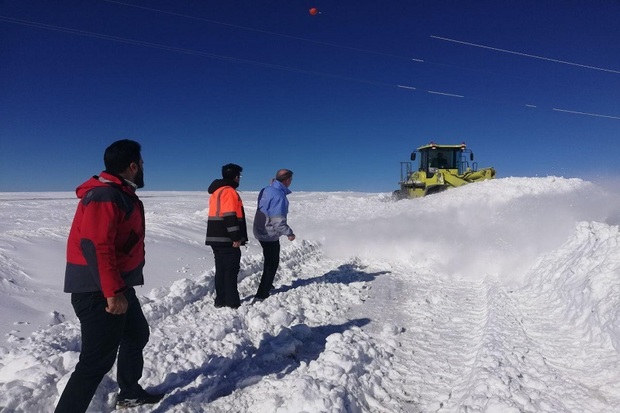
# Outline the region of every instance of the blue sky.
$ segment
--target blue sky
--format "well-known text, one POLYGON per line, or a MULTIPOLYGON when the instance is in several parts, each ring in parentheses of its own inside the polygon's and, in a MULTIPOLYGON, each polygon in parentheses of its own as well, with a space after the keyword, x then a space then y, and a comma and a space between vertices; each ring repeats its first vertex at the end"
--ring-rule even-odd
POLYGON ((109 143, 126 137, 143 143, 146 190, 205 190, 226 162, 244 166, 241 190, 256 190, 267 184, 278 168, 288 168, 296 172, 292 190, 388 192, 398 188, 401 161, 407 161, 412 150, 426 143, 468 143, 480 166, 495 166, 498 176, 553 176, 596 178, 616 174, 620 123, 620 2, 615 0, 579 1, 390 1, 350 0, 328 1, 274 0, 267 1, 107 0, 2 0, 0 10, 0 191, 71 191, 80 183, 103 168, 102 153, 109 143), (322 13, 311 17, 309 7, 317 7, 322 13))

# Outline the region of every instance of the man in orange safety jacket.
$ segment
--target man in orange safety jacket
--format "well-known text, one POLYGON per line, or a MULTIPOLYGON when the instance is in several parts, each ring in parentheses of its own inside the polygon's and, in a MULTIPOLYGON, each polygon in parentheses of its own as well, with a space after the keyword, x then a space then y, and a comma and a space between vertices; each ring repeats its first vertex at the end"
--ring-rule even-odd
POLYGON ((240 247, 246 244, 248 239, 244 208, 242 201, 236 189, 239 185, 242 170, 241 166, 234 164, 227 164, 222 167, 222 179, 217 179, 212 182, 208 189, 210 195, 206 240, 205 244, 211 246, 214 253, 215 263, 215 286, 216 292, 215 307, 225 307, 238 308, 240 304, 240 299, 237 287, 237 279, 240 268, 241 252, 240 247))

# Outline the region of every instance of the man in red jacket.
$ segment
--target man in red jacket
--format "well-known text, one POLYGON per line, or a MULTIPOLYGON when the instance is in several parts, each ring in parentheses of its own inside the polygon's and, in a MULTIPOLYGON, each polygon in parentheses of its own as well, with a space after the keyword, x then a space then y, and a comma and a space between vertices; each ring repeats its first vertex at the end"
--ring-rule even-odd
POLYGON ((143 167, 140 144, 130 140, 121 140, 109 145, 104 154, 105 171, 82 184, 76 190, 79 202, 68 238, 64 292, 71 293, 71 301, 81 325, 82 346, 79 361, 64 390, 55 411, 59 413, 86 412, 100 382, 113 366, 118 354, 117 379, 120 390, 117 399, 117 408, 156 403, 163 399, 163 394, 149 394, 138 384, 143 368, 143 349, 149 340, 149 328, 133 286, 144 284, 143 271, 145 260, 144 238, 145 234, 145 221, 143 205, 136 194, 136 189, 144 186, 143 167))

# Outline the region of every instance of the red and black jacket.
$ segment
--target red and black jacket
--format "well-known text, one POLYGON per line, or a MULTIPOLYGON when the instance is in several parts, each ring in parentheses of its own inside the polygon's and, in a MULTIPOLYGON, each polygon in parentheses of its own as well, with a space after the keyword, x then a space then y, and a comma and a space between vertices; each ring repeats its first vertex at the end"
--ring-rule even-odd
POLYGON ((77 208, 68 239, 67 256, 64 291, 71 293, 92 292, 101 291, 105 297, 112 297, 124 291, 128 287, 144 284, 143 270, 145 259, 144 239, 145 235, 145 221, 143 204, 135 193, 135 189, 119 177, 103 172, 98 176, 94 176, 76 189, 76 193, 80 201, 77 208))

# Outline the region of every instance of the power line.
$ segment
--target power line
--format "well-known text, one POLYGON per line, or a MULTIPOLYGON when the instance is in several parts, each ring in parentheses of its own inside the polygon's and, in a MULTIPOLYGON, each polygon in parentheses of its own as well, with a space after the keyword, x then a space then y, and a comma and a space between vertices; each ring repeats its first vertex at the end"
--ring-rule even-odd
POLYGON ((302 37, 296 36, 270 31, 223 22, 185 14, 158 9, 150 7, 136 5, 115 0, 100 0, 109 3, 116 4, 128 7, 131 7, 184 18, 205 22, 212 24, 248 31, 271 35, 315 44, 325 46, 372 54, 404 60, 409 60, 422 61, 419 60, 399 55, 390 54, 388 53, 365 49, 347 46, 339 44, 314 40, 302 37))
POLYGON ((314 71, 275 64, 268 63, 222 55, 164 45, 156 43, 137 40, 103 34, 81 30, 18 19, 0 15, 0 21, 4 21, 12 23, 43 29, 67 33, 75 35, 88 37, 145 47, 185 54, 205 57, 213 59, 228 61, 274 69, 338 79, 367 84, 392 87, 395 85, 385 83, 354 78, 322 72, 314 71))
MULTIPOLYGON (((413 86, 397 84, 397 85, 380 82, 358 79, 350 77, 280 65, 267 63, 223 55, 215 54, 188 49, 169 46, 160 44, 81 30, 18 19, 0 15, 0 21, 2 21, 36 28, 61 32, 76 35, 140 46, 172 52, 205 57, 213 59, 258 66, 267 68, 317 76, 379 86, 395 87, 413 91, 422 91, 427 93, 449 97, 464 98, 469 98, 464 95, 428 90, 419 89, 413 86)), ((620 117, 600 114, 575 111, 553 108, 553 111, 568 113, 572 114, 605 118, 609 119, 620 120, 620 117)), ((533 108, 538 107, 527 103, 526 107, 533 108)), ((102 0, 107 2, 117 3, 116 1, 110 0, 102 0)), ((469 99, 477 99, 470 96, 469 99)))
POLYGON ((620 120, 620 117, 600 114, 583 112, 563 109, 553 108, 552 110, 554 111, 580 115, 598 117, 611 119, 620 120))
MULTIPOLYGON (((349 46, 328 42, 319 41, 302 37, 245 26, 223 22, 215 20, 150 7, 133 4, 117 0, 100 0, 108 3, 150 11, 154 12, 208 23, 242 30, 270 35, 325 46, 364 53, 404 60, 444 67, 455 67, 461 70, 483 73, 489 73, 497 75, 496 73, 478 69, 469 68, 459 65, 429 61, 417 58, 410 57, 349 46)), ((513 52, 522 56, 535 57, 552 61, 556 60, 513 52)), ((460 41, 434 36, 431 37, 443 40, 458 42, 460 41)), ((584 65, 575 64, 573 65, 589 68, 594 68, 599 70, 611 71, 584 65)), ((512 75, 499 74, 511 78, 517 77, 512 75)), ((556 61, 561 63, 572 64, 568 62, 556 61)), ((496 49, 494 50, 505 51, 502 49, 496 49)), ((612 70, 613 73, 620 73, 612 70)))
POLYGON ((537 59, 579 67, 589 69, 607 72, 616 74, 620 74, 620 71, 576 63, 555 59, 520 52, 488 46, 442 37, 431 35, 430 37, 435 39, 461 44, 481 48, 515 55, 537 59))
MULTIPOLYGON (((349 46, 328 42, 319 41, 302 37, 233 24, 175 12, 144 6, 137 5, 117 0, 101 0, 105 2, 130 7, 183 18, 195 20, 246 31, 254 32, 311 43, 319 45, 348 50, 381 56, 438 66, 451 67, 476 72, 497 74, 492 72, 451 64, 428 61, 422 59, 409 57, 349 46)), ((443 37, 431 35, 431 38, 463 44, 517 55, 585 68, 613 73, 620 73, 620 71, 575 63, 529 54, 481 45, 443 37)), ((515 77, 503 74, 499 74, 500 76, 515 77)), ((396 87, 403 87, 399 85, 396 87)))
POLYGON ((449 93, 436 91, 428 90, 427 93, 432 94, 440 95, 450 97, 465 98, 465 96, 464 95, 460 95, 449 93))
MULTIPOLYGON (((364 53, 379 56, 387 57, 399 60, 403 60, 443 67, 452 67, 473 72, 497 74, 486 70, 474 69, 462 66, 425 60, 418 58, 355 47, 329 42, 320 41, 299 36, 295 36, 283 33, 276 32, 245 26, 223 22, 211 19, 184 14, 150 7, 137 5, 116 0, 100 0, 105 2, 143 10, 204 22, 211 24, 252 32, 270 35, 334 48, 364 53)), ((502 75, 513 79, 516 76, 502 75)))

